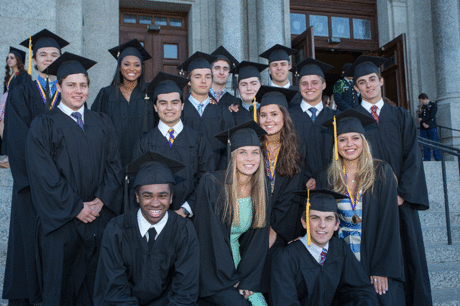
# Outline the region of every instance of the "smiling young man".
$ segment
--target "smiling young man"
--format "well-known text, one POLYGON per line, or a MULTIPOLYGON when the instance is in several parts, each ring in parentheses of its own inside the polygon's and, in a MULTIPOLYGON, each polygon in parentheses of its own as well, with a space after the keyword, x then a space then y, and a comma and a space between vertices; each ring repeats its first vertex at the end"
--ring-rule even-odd
POLYGON ((179 170, 175 175, 177 183, 172 203, 170 208, 183 217, 192 217, 195 205, 196 197, 195 191, 198 185, 200 178, 207 172, 213 171, 215 167, 211 148, 205 136, 182 123, 181 116, 184 106, 182 88, 188 83, 188 79, 160 72, 149 85, 148 89, 154 102, 154 107, 160 120, 158 126, 142 137, 134 147, 133 158, 137 158, 148 152, 152 152, 159 153, 179 161, 185 165, 184 169, 179 170))
MULTIPOLYGON (((212 71, 212 85, 210 90, 210 94, 215 101, 227 107, 231 105, 237 105, 237 100, 235 96, 231 94, 227 91, 226 87, 228 80, 232 74, 231 70, 235 68, 239 63, 230 52, 228 52, 223 46, 219 46, 214 52, 210 53, 218 58, 211 63, 212 71)), ((232 88, 234 85, 234 77, 232 77, 232 88)))
POLYGON ((361 93, 362 103, 355 109, 375 118, 376 122, 368 126, 364 134, 371 146, 373 157, 385 161, 390 164, 398 180, 398 198, 401 234, 405 272, 406 305, 432 305, 432 300, 425 251, 418 210, 425 210, 429 208, 427 188, 421 155, 417 140, 417 131, 415 123, 409 112, 401 107, 395 107, 383 102, 381 87, 384 83, 379 67, 387 60, 382 58, 365 56, 360 56, 344 74, 346 76, 353 76, 355 83, 355 89, 361 93))
POLYGON ((95 305, 195 305, 198 297, 199 269, 199 248, 196 233, 191 222, 168 210, 173 200, 173 195, 178 189, 173 174, 185 167, 181 163, 156 153, 147 153, 127 166, 127 172, 131 174, 137 174, 133 183, 136 194, 136 199, 140 207, 129 211, 111 221, 107 226, 102 241, 102 246, 96 275, 95 298, 95 305))
MULTIPOLYGON (((47 83, 46 67, 61 55, 61 49, 69 43, 48 30, 44 29, 31 37, 32 49, 33 54, 32 59, 38 74, 37 80, 15 87, 8 95, 5 117, 6 126, 5 127, 3 145, 7 151, 13 178, 13 192, 7 258, 3 291, 3 299, 8 299, 11 305, 25 305, 41 302, 35 258, 35 235, 37 214, 33 206, 30 191, 30 185, 27 173, 25 158, 26 139, 32 120, 40 114, 47 112, 59 104, 60 96, 56 89, 57 80, 51 75, 47 83)), ((20 44, 29 48, 29 37, 20 44)))
POLYGON ((260 54, 259 56, 268 60, 269 65, 268 69, 270 76, 270 82, 269 86, 282 87, 295 90, 295 86, 292 86, 289 80, 289 72, 291 68, 290 56, 298 52, 293 49, 277 44, 260 54))
POLYGON ((58 82, 57 89, 62 97, 61 102, 57 107, 45 114, 39 115, 32 123, 26 144, 26 159, 32 197, 34 206, 38 214, 37 232, 39 259, 38 265, 41 272, 41 292, 44 305, 93 305, 93 294, 95 275, 103 230, 110 219, 119 214, 121 210, 121 164, 117 142, 113 126, 107 115, 93 112, 84 107, 89 91, 89 82, 87 70, 94 65, 94 61, 70 53, 66 53, 48 67, 49 74, 57 76, 58 82))
POLYGON ((217 57, 200 52, 196 52, 176 69, 187 72, 190 80, 189 84, 191 92, 185 99, 183 112, 181 117, 183 124, 205 135, 212 149, 216 170, 222 170, 227 168, 227 156, 226 147, 213 136, 218 133, 229 129, 235 125, 234 119, 231 113, 226 106, 211 103, 211 98, 209 94, 212 82, 212 71, 210 62, 215 61, 217 57))
MULTIPOLYGON (((310 190, 310 208, 302 214, 301 221, 303 226, 307 231, 307 235, 278 250, 275 254, 272 264, 271 277, 271 294, 274 306, 291 305, 313 305, 317 306, 336 305, 378 305, 376 294, 364 270, 344 240, 332 236, 339 226, 336 199, 342 199, 347 197, 327 189, 310 190)), ((307 191, 295 192, 308 199, 307 191)))

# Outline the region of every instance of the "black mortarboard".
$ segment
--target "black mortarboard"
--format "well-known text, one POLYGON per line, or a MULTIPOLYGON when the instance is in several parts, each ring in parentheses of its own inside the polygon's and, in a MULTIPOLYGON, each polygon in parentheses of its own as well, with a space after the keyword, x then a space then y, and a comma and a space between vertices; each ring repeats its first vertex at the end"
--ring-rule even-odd
POLYGON ((138 57, 141 61, 142 62, 151 59, 152 57, 137 39, 133 39, 129 41, 112 48, 108 50, 112 55, 120 63, 123 58, 127 56, 132 55, 138 57))
POLYGON ((148 84, 147 91, 153 95, 152 100, 156 103, 157 96, 161 94, 172 93, 177 91, 182 97, 183 93, 182 89, 189 83, 189 79, 174 75, 163 72, 159 72, 152 81, 148 84))
POLYGON ((334 67, 330 65, 320 61, 310 58, 306 58, 301 62, 291 69, 290 71, 295 73, 296 77, 299 79, 307 75, 317 75, 323 78, 325 78, 324 72, 325 73, 334 68, 334 67))
POLYGON ((230 148, 230 153, 237 149, 244 146, 260 146, 260 142, 259 137, 267 134, 266 133, 265 130, 258 125, 255 121, 248 121, 248 122, 241 124, 215 135, 215 137, 223 143, 228 145, 230 148))
POLYGON ((155 184, 164 184, 171 183, 175 184, 175 180, 173 174, 184 168, 186 166, 178 161, 169 158, 157 153, 147 152, 125 167, 125 174, 134 175, 136 176, 133 184, 133 188, 139 186, 155 184))
POLYGON ((19 58, 22 63, 25 64, 26 52, 23 51, 16 48, 10 46, 9 53, 12 53, 19 58))
POLYGON ((354 81, 356 82, 358 78, 370 74, 375 73, 379 75, 380 71, 380 66, 384 64, 388 60, 380 57, 374 57, 361 55, 355 60, 349 68, 345 71, 343 75, 347 77, 353 77, 354 81))
POLYGON ((261 86, 256 95, 256 100, 259 101, 261 107, 272 104, 274 104, 285 107, 288 110, 288 102, 291 101, 293 97, 297 94, 297 91, 280 87, 268 86, 261 86))
MULTIPOLYGON (((374 119, 356 110, 352 109, 348 109, 341 113, 336 116, 337 132, 337 136, 346 133, 357 133, 364 134, 365 129, 364 128, 369 125, 376 122, 374 119)), ((333 130, 334 126, 334 118, 332 118, 322 124, 324 126, 333 130)))
POLYGON ((238 74, 238 84, 241 80, 253 77, 257 77, 257 78, 261 79, 260 72, 261 72, 269 66, 265 64, 255 63, 256 62, 243 61, 231 70, 231 73, 236 74, 238 74))
MULTIPOLYGON (((43 30, 31 36, 32 49, 34 53, 40 48, 49 47, 54 47, 60 50, 69 44, 68 42, 50 31, 44 28, 43 30)), ((28 38, 19 44, 29 49, 29 38, 28 38)))
POLYGON ((69 52, 66 52, 58 58, 51 64, 46 68, 47 74, 56 76, 58 80, 66 77, 69 75, 81 73, 88 75, 87 70, 97 63, 96 62, 87 58, 76 55, 69 52))
POLYGON ((239 63, 232 54, 227 51, 223 46, 220 46, 213 52, 210 54, 216 56, 216 59, 213 61, 216 61, 220 59, 228 62, 229 64, 229 68, 232 69, 236 67, 239 63))
POLYGON ((286 47, 279 44, 277 44, 272 47, 261 54, 258 56, 268 59, 269 63, 276 61, 280 61, 285 60, 290 61, 290 55, 296 54, 297 50, 286 47))
MULTIPOLYGON (((344 199, 349 197, 347 196, 329 189, 313 189, 309 191, 310 195, 309 197, 310 205, 310 210, 315 210, 325 212, 337 212, 337 204, 336 200, 344 199)), ((308 199, 308 190, 304 190, 302 191, 297 191, 293 193, 308 199)), ((305 202, 300 205, 304 205, 305 202)))
POLYGON ((342 68, 342 71, 344 72, 353 64, 351 63, 345 63, 342 68))
POLYGON ((177 69, 181 71, 181 72, 186 71, 189 73, 195 69, 199 69, 206 68, 211 69, 211 63, 215 61, 217 57, 213 55, 211 55, 201 52, 197 51, 199 52, 196 52, 191 56, 184 62, 177 67, 177 69))

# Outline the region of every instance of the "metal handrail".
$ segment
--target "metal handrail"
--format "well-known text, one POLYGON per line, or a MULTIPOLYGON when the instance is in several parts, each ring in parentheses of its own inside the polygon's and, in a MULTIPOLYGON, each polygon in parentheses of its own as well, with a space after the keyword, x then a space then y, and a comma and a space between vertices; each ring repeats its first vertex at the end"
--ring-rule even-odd
POLYGON ((437 127, 438 127, 454 131, 460 132, 460 130, 451 128, 450 127, 440 126, 442 125, 437 125, 437 127))
POLYGON ((459 157, 457 158, 459 165, 459 172, 460 170, 460 150, 454 147, 443 144, 418 136, 418 142, 424 146, 439 150, 441 153, 442 175, 444 196, 445 203, 446 225, 448 245, 452 245, 451 225, 450 220, 450 215, 448 195, 447 188, 447 182, 446 167, 444 155, 445 153, 453 155, 459 157))

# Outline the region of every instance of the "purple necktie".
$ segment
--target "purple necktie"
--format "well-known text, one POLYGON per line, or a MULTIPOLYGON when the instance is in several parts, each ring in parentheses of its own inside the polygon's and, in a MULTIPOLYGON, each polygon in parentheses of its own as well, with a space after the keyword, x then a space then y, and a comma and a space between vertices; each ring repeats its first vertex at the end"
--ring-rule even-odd
POLYGON ((73 112, 71 115, 72 117, 76 119, 77 123, 81 128, 83 131, 84 129, 83 122, 81 113, 77 112, 73 112))

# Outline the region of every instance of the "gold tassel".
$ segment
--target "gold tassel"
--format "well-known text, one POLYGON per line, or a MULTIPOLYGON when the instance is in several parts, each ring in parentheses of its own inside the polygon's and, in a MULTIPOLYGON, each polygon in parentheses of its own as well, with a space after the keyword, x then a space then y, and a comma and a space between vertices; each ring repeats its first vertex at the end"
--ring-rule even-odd
POLYGON ((336 117, 334 116, 333 126, 334 128, 334 142, 335 160, 338 160, 338 147, 337 132, 337 128, 336 117))
POLYGON ((306 207, 306 223, 307 239, 307 243, 309 247, 311 243, 311 237, 309 221, 309 213, 311 204, 310 203, 310 191, 308 188, 307 194, 308 192, 306 207))
POLYGON ((31 35, 29 38, 29 44, 28 53, 29 57, 28 68, 28 74, 31 75, 32 71, 32 44, 31 35))
POLYGON ((254 120, 257 124, 257 106, 256 108, 257 104, 255 96, 253 102, 253 108, 254 120))

